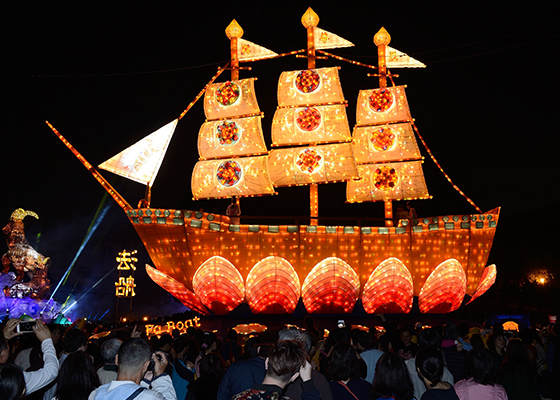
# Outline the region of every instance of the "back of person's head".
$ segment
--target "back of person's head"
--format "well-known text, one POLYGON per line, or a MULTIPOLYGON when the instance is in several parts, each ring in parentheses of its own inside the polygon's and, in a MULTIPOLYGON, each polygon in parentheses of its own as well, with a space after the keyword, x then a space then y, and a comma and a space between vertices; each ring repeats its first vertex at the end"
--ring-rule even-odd
POLYGON ((501 372, 506 373, 516 372, 525 375, 531 379, 535 377, 536 369, 535 363, 533 361, 530 356, 526 345, 521 342, 521 340, 513 339, 508 342, 506 356, 500 369, 501 372))
POLYGON ((466 358, 466 376, 472 378, 477 383, 483 385, 494 385, 495 368, 490 355, 486 350, 475 348, 469 352, 466 358))
POLYGON ((456 325, 455 325, 451 323, 445 326, 444 335, 444 339, 452 340, 456 340, 459 336, 459 331, 456 325))
POLYGON ((367 349, 370 347, 371 343, 370 335, 366 332, 360 329, 356 329, 352 331, 352 341, 354 345, 358 345, 359 344, 362 348, 367 349))
POLYGON ((200 363, 200 373, 201 377, 221 379, 225 372, 226 367, 223 358, 219 354, 215 353, 209 353, 203 357, 200 363))
POLYGON ((186 335, 180 335, 173 343, 173 349, 177 354, 182 352, 187 346, 187 339, 186 335))
POLYGON ((138 338, 132 338, 122 343, 122 344, 119 350, 118 357, 118 363, 119 371, 124 370, 134 373, 140 371, 145 363, 150 360, 152 352, 149 345, 145 340, 138 338))
POLYGON ((440 348, 441 346, 441 336, 435 329, 429 328, 425 328, 419 332, 417 336, 418 346, 421 348, 425 347, 429 347, 440 348))
POLYGON ((463 338, 467 336, 469 332, 469 327, 467 323, 465 322, 461 322, 457 325, 459 336, 463 338))
POLYGON ((81 348, 82 346, 86 346, 87 342, 87 338, 85 334, 81 330, 77 329, 72 329, 67 331, 62 340, 64 352, 71 353, 75 352, 81 348))
POLYGON ((171 335, 173 339, 177 339, 180 335, 180 330, 178 329, 173 329, 171 335))
POLYGON ((293 327, 289 328, 282 329, 279 333, 279 340, 291 340, 299 342, 303 347, 304 350, 308 355, 311 350, 312 345, 312 341, 310 335, 306 332, 293 327))
POLYGON ((119 351, 120 347, 123 342, 117 338, 113 338, 106 341, 101 345, 100 350, 102 359, 105 364, 115 364, 115 358, 119 351))
POLYGON ((483 350, 485 349, 485 346, 482 338, 478 333, 477 335, 476 333, 472 335, 469 341, 469 342, 474 349, 478 349, 483 350))
POLYGON ((333 348, 329 360, 329 378, 334 381, 347 380, 351 378, 352 372, 352 368, 355 367, 355 362, 357 359, 357 354, 355 349, 347 342, 338 342, 333 348))
POLYGON ((389 352, 382 355, 379 359, 376 365, 376 370, 371 391, 372 398, 376 399, 380 397, 389 398, 393 395, 396 400, 411 400, 413 397, 413 387, 411 379, 405 364, 400 356, 393 352, 389 352))
POLYGON ((442 353, 437 349, 433 347, 423 347, 416 353, 415 364, 420 376, 431 382, 431 387, 434 387, 442 380, 444 363, 442 353))
POLYGON ((214 343, 216 348, 218 339, 215 333, 209 331, 205 331, 202 336, 200 353, 203 355, 210 351, 214 343))
MULTIPOLYGON (((11 364, 0 364, 0 399, 5 400, 18 400, 23 397, 25 389, 25 382, 23 373, 19 367, 11 364)), ((5 340, 3 335, 0 337, 5 340)))
POLYGON ((286 383, 290 381, 294 374, 298 372, 307 359, 307 356, 300 343, 292 340, 281 340, 271 349, 268 359, 268 363, 266 375, 274 378, 286 383))
POLYGON ((237 341, 238 335, 237 331, 234 329, 230 329, 227 334, 226 339, 227 337, 227 340, 237 341))
POLYGON ((265 359, 269 356, 271 349, 272 351, 273 346, 271 343, 260 343, 258 346, 258 356, 265 359))
POLYGON ((68 355, 62 364, 58 376, 55 396, 57 400, 87 400, 91 392, 99 386, 99 379, 94 369, 90 356, 81 350, 68 355))
POLYGON ((162 334, 158 341, 158 348, 163 351, 168 352, 172 347, 174 341, 172 336, 168 334, 162 334))

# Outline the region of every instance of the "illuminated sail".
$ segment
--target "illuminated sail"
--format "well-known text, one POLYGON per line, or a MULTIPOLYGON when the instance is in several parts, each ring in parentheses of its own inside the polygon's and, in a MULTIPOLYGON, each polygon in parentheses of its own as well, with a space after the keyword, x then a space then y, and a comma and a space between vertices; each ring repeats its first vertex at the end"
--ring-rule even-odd
POLYGON ((204 102, 204 109, 206 117, 209 120, 248 116, 260 113, 260 111, 255 94, 254 85, 255 78, 231 81, 209 85, 205 93, 204 102))
POLYGON ((338 67, 283 72, 279 78, 278 91, 278 107, 289 107, 311 105, 344 103, 344 97, 338 73, 338 67))
POLYGON ((99 165, 98 167, 134 181, 151 186, 156 177, 177 124, 178 118, 171 122, 99 165))
POLYGON ((260 60, 277 56, 278 54, 266 48, 241 38, 239 38, 237 43, 238 47, 237 51, 239 60, 242 61, 249 61, 260 60))
POLYGON ((426 65, 402 52, 387 45, 386 50, 386 64, 387 68, 425 68, 426 65))
POLYGON ((314 26, 314 44, 316 49, 329 49, 336 48, 351 47, 355 45, 347 40, 339 36, 332 33, 319 28, 314 26))
POLYGON ((422 199, 430 198, 426 185, 422 169, 422 159, 413 130, 411 115, 403 86, 361 90, 358 95, 357 124, 353 133, 353 151, 358 165, 359 179, 347 183, 347 202, 365 202, 422 199))

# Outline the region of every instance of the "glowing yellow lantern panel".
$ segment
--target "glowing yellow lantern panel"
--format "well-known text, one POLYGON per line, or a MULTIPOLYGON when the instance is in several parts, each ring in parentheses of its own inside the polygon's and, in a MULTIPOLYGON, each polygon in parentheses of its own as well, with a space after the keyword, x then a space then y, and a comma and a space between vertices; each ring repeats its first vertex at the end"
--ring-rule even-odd
POLYGON ((183 303, 187 307, 204 315, 209 315, 208 311, 193 292, 187 289, 184 285, 168 275, 146 264, 146 271, 149 277, 162 288, 166 290, 183 303))
POLYGON ((261 116, 253 116, 255 117, 239 118, 228 120, 220 120, 207 122, 202 125, 199 133, 198 148, 200 157, 205 158, 220 158, 236 156, 240 156, 264 154, 268 154, 262 131, 261 116))
POLYGON ((281 149, 275 149, 270 152, 268 165, 270 175, 274 186, 308 185, 314 183, 323 183, 345 181, 357 177, 357 171, 355 162, 352 156, 352 150, 350 142, 337 144, 311 146, 307 148, 296 147, 281 149))
POLYGON ((230 261, 218 256, 213 256, 206 261, 198 268, 193 277, 193 288, 195 293, 200 299, 202 303, 212 311, 215 315, 223 315, 228 313, 240 304, 245 299, 245 292, 243 280, 239 272, 230 261))
POLYGON ((364 202, 392 200, 421 199, 430 198, 426 185, 422 169, 422 161, 411 161, 409 162, 400 162, 380 164, 370 164, 358 165, 360 180, 349 181, 347 184, 347 202, 364 202))
POLYGON ((466 293, 466 276, 463 268, 457 260, 453 259, 449 259, 441 263, 429 276, 421 290, 419 296, 419 308, 422 313, 447 313, 456 310, 460 305, 466 293))
POLYGON ((353 134, 353 149, 357 164, 360 164, 410 159, 420 159, 421 155, 410 123, 401 123, 401 124, 355 127, 353 134))
POLYGON ((476 290, 468 304, 484 294, 495 282, 497 276, 497 272, 496 265, 492 264, 484 269, 481 279, 476 290))
POLYGON ((300 282, 297 274, 294 269, 288 261, 280 257, 270 256, 258 262, 252 269, 247 277, 246 284, 247 299, 252 312, 254 313, 281 314, 294 312, 300 297, 300 282))
POLYGON ((405 92, 404 86, 389 87, 377 89, 361 90, 358 96, 356 121, 357 125, 375 125, 408 121, 412 120, 405 92))
POLYGON ((255 93, 254 86, 254 82, 255 78, 246 79, 213 84, 208 87, 205 93, 204 104, 204 108, 205 114, 208 120, 214 120, 218 119, 252 115, 260 112, 255 93))
POLYGON ((274 194, 274 189, 270 180, 267 169, 268 161, 268 156, 256 156, 229 160, 214 160, 200 161, 196 164, 192 175, 191 184, 192 192, 195 199, 216 198, 239 196, 269 195, 274 194))
POLYGON ((369 313, 408 313, 412 307, 413 301, 413 283, 411 274, 404 264, 398 258, 389 258, 381 263, 373 272, 365 285, 362 297, 362 301, 365 311, 369 313))
POLYGON ((347 263, 340 259, 335 257, 330 257, 318 263, 311 271, 304 281, 302 288, 302 299, 308 313, 347 313, 351 312, 358 298, 360 287, 359 279, 356 273, 347 263))

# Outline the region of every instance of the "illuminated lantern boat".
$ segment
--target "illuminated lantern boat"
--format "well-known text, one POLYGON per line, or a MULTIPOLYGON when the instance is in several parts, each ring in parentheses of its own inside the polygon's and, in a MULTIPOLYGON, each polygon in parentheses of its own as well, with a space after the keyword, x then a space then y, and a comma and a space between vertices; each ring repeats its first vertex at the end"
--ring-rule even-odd
POLYGON ((274 187, 310 185, 310 225, 242 225, 227 216, 193 211, 150 207, 150 190, 175 127, 194 102, 175 120, 104 163, 99 167, 147 185, 147 196, 135 210, 108 183, 53 127, 49 125, 122 207, 146 247, 156 267, 146 266, 149 276, 189 308, 203 314, 225 315, 242 303, 247 303, 253 312, 273 314, 293 313, 300 300, 308 313, 350 313, 359 300, 367 313, 409 313, 415 296, 422 313, 444 313, 458 309, 466 295, 477 298, 492 286, 496 278, 496 266, 486 266, 499 216, 499 208, 483 213, 469 200, 479 213, 468 215, 448 215, 419 219, 403 219, 394 227, 392 221, 392 201, 430 198, 424 179, 422 161, 415 134, 424 142, 413 122, 403 86, 387 87, 387 67, 424 67, 421 63, 388 46, 391 36, 382 28, 373 39, 378 48, 380 88, 359 91, 356 124, 353 134, 349 129, 344 98, 337 68, 315 68, 316 51, 346 61, 321 49, 352 46, 350 42, 317 27, 318 17, 310 8, 302 18, 308 37, 308 69, 281 73, 278 85, 278 107, 272 122, 271 135, 273 150, 266 149, 253 79, 239 79, 239 61, 250 61, 279 56, 269 50, 242 39, 243 31, 235 19, 225 31, 231 42, 231 81, 213 83, 224 70, 219 70, 195 101, 204 94, 204 108, 207 120, 200 128, 198 143, 200 159, 193 170, 191 186, 194 199, 231 198, 275 194, 274 187), (347 202, 384 201, 387 224, 381 227, 319 225, 317 184, 347 182, 347 202))

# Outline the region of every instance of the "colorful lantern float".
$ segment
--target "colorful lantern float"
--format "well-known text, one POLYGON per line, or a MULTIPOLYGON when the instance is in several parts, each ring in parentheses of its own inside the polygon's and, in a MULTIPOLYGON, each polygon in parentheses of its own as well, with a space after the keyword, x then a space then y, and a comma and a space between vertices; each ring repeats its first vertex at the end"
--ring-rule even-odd
POLYGON ((178 118, 107 161, 98 167, 147 185, 146 196, 136 209, 130 206, 50 123, 51 128, 122 207, 147 249, 156 268, 145 265, 150 277, 191 309, 204 314, 226 314, 245 301, 254 313, 292 313, 301 299, 308 313, 350 313, 359 299, 367 313, 409 313, 416 295, 421 313, 449 312, 459 308, 466 294, 476 299, 496 281, 496 266, 486 266, 499 216, 499 208, 484 213, 454 185, 458 191, 477 209, 478 215, 446 215, 429 218, 404 220, 393 227, 392 201, 430 198, 425 182, 415 132, 425 146, 410 114, 404 86, 387 86, 388 68, 425 67, 422 63, 389 46, 390 36, 383 27, 375 36, 379 59, 379 88, 360 91, 356 110, 357 124, 352 134, 349 129, 343 92, 337 68, 316 68, 317 53, 374 69, 370 66, 327 53, 324 49, 353 46, 349 41, 317 27, 319 17, 309 8, 301 20, 307 31, 307 70, 282 72, 278 85, 278 107, 272 122, 271 135, 273 151, 266 148, 253 78, 239 79, 239 63, 296 54, 304 50, 281 55, 242 39, 243 30, 235 20, 225 29, 231 44, 231 80, 220 83, 214 82, 226 68, 221 68, 196 98, 178 118), (305 185, 310 187, 310 221, 308 225, 250 225, 234 223, 228 216, 183 210, 150 207, 151 187, 176 125, 203 94, 206 120, 201 126, 198 139, 200 160, 193 169, 191 184, 194 199, 235 198, 275 194, 275 187, 305 185), (347 202, 383 201, 385 205, 386 227, 319 225, 317 184, 347 182, 347 202))

